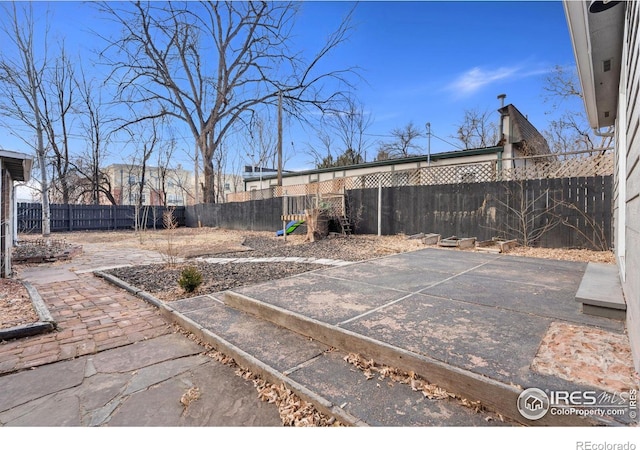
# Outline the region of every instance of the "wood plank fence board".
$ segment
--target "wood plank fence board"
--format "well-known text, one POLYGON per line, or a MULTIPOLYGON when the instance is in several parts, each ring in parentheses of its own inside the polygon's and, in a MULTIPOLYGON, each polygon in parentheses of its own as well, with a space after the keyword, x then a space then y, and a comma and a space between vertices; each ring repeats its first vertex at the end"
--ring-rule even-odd
MULTIPOLYGON (((124 205, 73 205, 51 204, 50 208, 51 216, 51 232, 131 229, 135 229, 135 207, 124 205)), ((42 209, 40 203, 18 203, 17 213, 18 233, 40 233, 42 229, 42 209)), ((180 227, 185 225, 185 207, 172 208, 156 207, 146 207, 146 229, 163 228, 163 211, 170 209, 174 211, 174 215, 180 227)))

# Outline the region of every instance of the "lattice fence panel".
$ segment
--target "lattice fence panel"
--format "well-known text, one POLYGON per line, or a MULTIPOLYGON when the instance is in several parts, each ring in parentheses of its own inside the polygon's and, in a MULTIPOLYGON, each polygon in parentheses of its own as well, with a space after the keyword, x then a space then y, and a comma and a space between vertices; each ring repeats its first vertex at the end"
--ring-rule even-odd
POLYGON ((435 185, 448 184, 469 183, 494 181, 496 176, 495 166, 492 162, 478 164, 451 166, 436 166, 424 167, 420 169, 420 185, 435 185))
POLYGON ((613 154, 601 154, 585 157, 575 157, 562 160, 551 160, 547 157, 542 160, 529 160, 525 163, 514 168, 508 167, 502 171, 502 179, 509 180, 518 180, 573 177, 583 177, 612 175, 614 170, 614 163, 613 154))
POLYGON ((563 159, 554 155, 531 158, 504 159, 501 164, 502 170, 496 171, 499 164, 496 160, 460 165, 434 165, 417 169, 389 172, 381 172, 311 183, 279 187, 275 186, 261 191, 253 191, 246 193, 229 194, 228 201, 244 201, 254 199, 288 196, 302 196, 306 195, 325 196, 329 194, 342 194, 345 190, 368 189, 383 187, 454 184, 467 183, 554 178, 600 176, 614 174, 614 160, 612 151, 604 154, 598 153, 578 154, 570 155, 563 159))
POLYGON ((325 211, 329 217, 337 217, 344 216, 345 212, 343 207, 344 203, 342 195, 328 195, 321 198, 320 208, 325 211))

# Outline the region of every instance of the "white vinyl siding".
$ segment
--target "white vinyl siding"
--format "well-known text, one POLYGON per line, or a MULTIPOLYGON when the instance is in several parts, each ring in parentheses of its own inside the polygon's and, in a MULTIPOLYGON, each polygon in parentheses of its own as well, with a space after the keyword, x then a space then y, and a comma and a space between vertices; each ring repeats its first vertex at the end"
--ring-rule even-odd
POLYGON ((619 183, 625 183, 624 190, 619 187, 620 195, 624 196, 626 227, 623 234, 625 241, 624 246, 625 250, 624 261, 623 287, 627 304, 627 323, 636 369, 640 371, 640 275, 640 217, 640 105, 638 99, 640 84, 640 44, 637 30, 640 26, 640 9, 637 2, 628 2, 626 16, 626 31, 625 36, 626 58, 623 62, 623 68, 624 74, 621 79, 625 82, 625 92, 622 96, 626 101, 625 114, 620 118, 625 119, 623 123, 618 122, 618 126, 622 126, 626 139, 626 146, 623 139, 617 144, 620 157, 626 156, 624 163, 618 165, 619 171, 619 183))

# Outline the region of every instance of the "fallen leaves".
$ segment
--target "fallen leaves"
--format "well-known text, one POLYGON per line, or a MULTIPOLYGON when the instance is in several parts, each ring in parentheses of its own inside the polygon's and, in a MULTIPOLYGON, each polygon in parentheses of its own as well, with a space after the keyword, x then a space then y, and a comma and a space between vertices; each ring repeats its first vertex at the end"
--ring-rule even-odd
POLYGON ((247 370, 239 368, 236 372, 237 375, 242 376, 245 380, 252 381, 258 392, 258 397, 263 401, 274 404, 278 407, 281 419, 284 426, 309 427, 344 426, 333 417, 330 417, 318 411, 314 405, 302 399, 290 389, 283 384, 278 385, 269 383, 247 370))
MULTIPOLYGON (((234 374, 252 382, 257 391, 259 399, 277 406, 283 426, 311 427, 346 426, 339 421, 318 411, 313 404, 303 400, 283 384, 277 385, 268 382, 249 370, 239 366, 234 359, 216 350, 209 344, 202 341, 194 334, 189 332, 174 324, 174 330, 184 335, 205 348, 205 355, 223 364, 236 369, 234 374)), ((189 404, 199 398, 200 392, 190 390, 181 397, 181 402, 185 407, 185 411, 189 404), (192 398, 195 394, 198 398, 192 398)))
POLYGON ((4 278, 0 278, 0 329, 8 328, 37 322, 39 319, 27 290, 21 282, 17 280, 4 278))
MULTIPOLYGON (((363 371, 364 376, 368 379, 372 379, 377 377, 378 380, 390 379, 394 382, 402 384, 409 385, 413 391, 420 392, 426 397, 432 400, 440 400, 455 399, 462 405, 472 409, 477 413, 483 412, 485 409, 479 401, 470 401, 431 383, 417 375, 414 371, 405 372, 389 366, 376 364, 372 359, 366 359, 357 354, 350 353, 342 359, 363 371)), ((498 415, 499 419, 503 420, 502 416, 498 415)))
POLYGON ((201 395, 200 391, 198 387, 192 387, 187 390, 187 392, 181 396, 180 403, 182 404, 185 411, 189 407, 191 403, 199 399, 201 395))

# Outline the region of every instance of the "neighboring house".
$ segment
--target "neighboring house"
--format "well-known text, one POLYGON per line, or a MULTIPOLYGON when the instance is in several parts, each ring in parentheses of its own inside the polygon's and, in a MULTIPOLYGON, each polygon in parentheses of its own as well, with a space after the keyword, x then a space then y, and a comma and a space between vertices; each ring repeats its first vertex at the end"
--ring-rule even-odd
MULTIPOLYGON (((451 178, 451 182, 465 182, 480 181, 472 169, 466 170, 463 165, 493 161, 497 167, 502 168, 502 166, 513 167, 517 164, 516 159, 523 156, 545 155, 551 152, 545 139, 515 106, 509 104, 500 108, 502 137, 499 143, 493 147, 462 150, 403 158, 384 160, 354 165, 297 172, 287 172, 282 174, 283 191, 286 187, 333 180, 348 177, 354 177, 383 172, 399 172, 431 166, 442 166, 461 165, 460 170, 451 178)), ((267 172, 260 177, 253 175, 244 179, 244 190, 250 193, 268 189, 277 185, 277 173, 267 172)))
MULTIPOLYGON (((147 166, 145 172, 145 184, 142 194, 142 204, 146 206, 160 206, 165 204, 165 197, 167 206, 180 206, 193 205, 196 200, 196 183, 194 174, 178 165, 175 169, 165 169, 153 166, 147 166)), ((140 192, 140 184, 142 180, 142 167, 138 165, 112 164, 106 168, 105 172, 109 178, 113 195, 118 205, 137 205, 140 192)), ((219 190, 218 197, 219 201, 224 201, 228 194, 238 192, 242 187, 242 176, 225 174, 217 185, 219 190)))
POLYGON ((640 84, 640 2, 597 1, 591 2, 565 1, 564 5, 575 54, 586 110, 591 127, 597 132, 614 128, 615 137, 614 208, 614 244, 620 278, 626 302, 627 327, 636 370, 640 371, 640 135, 640 105, 638 101, 640 84))
MULTIPOLYGON (((167 169, 151 166, 146 167, 144 179, 144 186, 142 192, 142 204, 146 206, 161 206, 165 204, 169 206, 183 206, 194 203, 195 197, 195 180, 192 172, 184 169, 179 165, 174 169, 167 169)), ((118 205, 137 205, 140 193, 140 184, 142 180, 142 165, 113 164, 105 168, 105 172, 109 178, 113 195, 118 205)))
POLYGON ((12 272, 11 265, 11 250, 15 241, 17 240, 17 227, 16 204, 14 182, 18 181, 25 182, 29 181, 33 162, 32 158, 24 154, 5 150, 0 150, 0 255, 1 259, 0 264, 0 277, 5 278, 11 276, 12 272))

